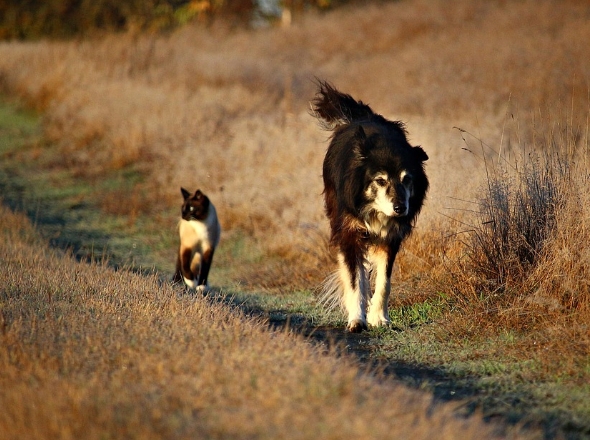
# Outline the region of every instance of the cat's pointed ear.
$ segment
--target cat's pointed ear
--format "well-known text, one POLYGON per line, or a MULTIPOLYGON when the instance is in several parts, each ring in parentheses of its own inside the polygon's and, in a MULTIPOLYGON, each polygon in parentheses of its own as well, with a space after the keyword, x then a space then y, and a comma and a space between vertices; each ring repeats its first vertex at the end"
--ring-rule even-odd
POLYGON ((203 196, 203 194, 199 188, 195 193, 194 198, 196 200, 200 200, 203 196))
POLYGON ((181 193, 183 197, 185 200, 190 197, 190 193, 185 189, 182 186, 181 188, 181 193))

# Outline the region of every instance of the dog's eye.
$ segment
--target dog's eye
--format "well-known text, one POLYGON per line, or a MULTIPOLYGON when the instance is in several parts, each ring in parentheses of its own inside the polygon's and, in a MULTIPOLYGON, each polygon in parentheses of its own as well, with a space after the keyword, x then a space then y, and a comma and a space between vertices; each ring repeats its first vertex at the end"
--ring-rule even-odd
POLYGON ((375 179, 375 183, 379 186, 383 187, 387 185, 387 181, 386 179, 382 177, 379 177, 375 179))
POLYGON ((406 186, 410 185, 412 181, 412 177, 408 174, 403 177, 402 182, 403 185, 406 186))

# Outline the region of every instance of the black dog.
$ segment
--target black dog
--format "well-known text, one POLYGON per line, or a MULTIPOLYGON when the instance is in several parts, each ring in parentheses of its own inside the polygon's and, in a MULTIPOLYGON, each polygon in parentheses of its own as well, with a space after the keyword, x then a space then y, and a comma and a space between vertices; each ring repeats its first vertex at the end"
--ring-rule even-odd
POLYGON ((331 243, 337 247, 339 268, 336 276, 326 283, 325 289, 328 296, 337 294, 348 314, 348 331, 359 332, 367 328, 367 324, 377 326, 389 324, 388 302, 391 286, 390 279, 395 258, 403 241, 411 232, 426 195, 429 184, 422 164, 429 158, 421 147, 408 144, 404 123, 388 120, 377 114, 366 104, 338 91, 327 82, 318 81, 319 90, 311 104, 313 113, 325 129, 334 131, 323 165, 325 209, 331 228, 331 243), (370 296, 371 280, 375 287, 374 295, 370 296))

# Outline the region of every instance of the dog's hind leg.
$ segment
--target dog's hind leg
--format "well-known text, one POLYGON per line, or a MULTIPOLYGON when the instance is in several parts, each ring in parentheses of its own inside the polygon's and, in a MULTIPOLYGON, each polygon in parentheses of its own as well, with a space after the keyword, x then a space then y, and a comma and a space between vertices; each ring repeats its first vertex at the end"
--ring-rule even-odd
POLYGON ((389 325, 390 321, 388 314, 388 303, 391 287, 391 282, 390 278, 391 270, 388 271, 388 250, 380 247, 374 247, 369 253, 369 258, 374 274, 374 280, 375 290, 370 302, 368 314, 367 318, 368 324, 375 327, 389 325))
POLYGON ((369 284, 365 267, 362 263, 347 259, 343 253, 339 253, 338 258, 339 266, 339 270, 343 291, 343 302, 348 315, 348 321, 347 330, 353 333, 358 333, 367 329, 366 313, 369 284))

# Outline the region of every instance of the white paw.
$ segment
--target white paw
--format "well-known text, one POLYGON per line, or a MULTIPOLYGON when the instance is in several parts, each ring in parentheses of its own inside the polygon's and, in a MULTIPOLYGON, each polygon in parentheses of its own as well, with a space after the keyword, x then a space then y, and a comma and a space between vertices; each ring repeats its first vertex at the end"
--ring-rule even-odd
POLYGON ((373 315, 375 316, 369 315, 367 320, 369 325, 373 327, 386 327, 391 325, 391 322, 389 318, 382 315, 373 315))
POLYGON ((359 333, 363 331, 363 330, 367 330, 367 324, 363 321, 359 319, 355 319, 351 321, 350 321, 347 326, 347 330, 352 333, 359 333))

